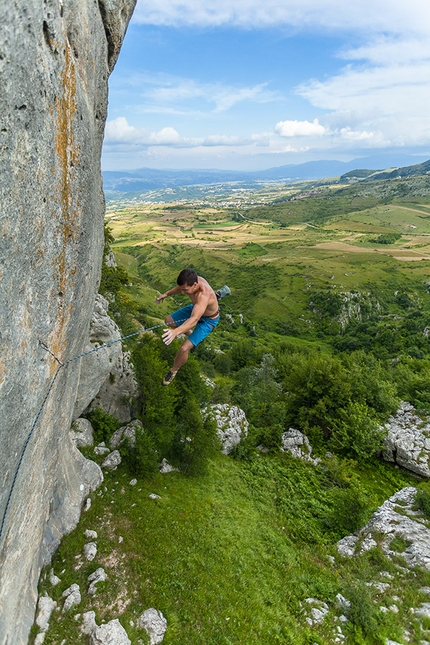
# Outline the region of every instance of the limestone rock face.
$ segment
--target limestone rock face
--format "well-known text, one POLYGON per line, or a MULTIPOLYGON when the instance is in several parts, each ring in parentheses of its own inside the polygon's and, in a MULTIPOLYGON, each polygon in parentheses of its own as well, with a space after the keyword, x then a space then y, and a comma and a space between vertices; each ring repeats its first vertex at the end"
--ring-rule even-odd
MULTIPOLYGON (((131 417, 130 402, 134 397, 137 391, 137 384, 135 380, 133 368, 130 362, 129 353, 123 351, 121 342, 116 342, 110 346, 103 348, 85 357, 84 368, 81 369, 78 392, 75 405, 74 416, 78 417, 84 410, 90 411, 99 407, 124 422, 130 421, 131 417)), ((90 351, 102 345, 118 340, 121 336, 119 328, 108 314, 108 301, 98 293, 96 297, 87 344, 84 351, 90 351)))
POLYGON ((217 425, 217 433, 222 445, 222 453, 229 454, 235 446, 239 444, 242 438, 246 438, 248 434, 248 427, 249 425, 243 410, 236 406, 231 406, 227 404, 214 404, 203 409, 203 414, 210 414, 214 419, 217 425))
POLYGON ((123 351, 121 343, 119 343, 121 350, 116 359, 112 361, 108 376, 101 386, 97 394, 88 409, 90 411, 95 408, 99 407, 119 419, 119 421, 126 423, 130 421, 132 417, 132 404, 137 392, 137 384, 133 366, 130 360, 130 352, 123 351))
POLYGON ((430 477, 430 424, 422 421, 422 419, 415 414, 414 406, 406 402, 402 402, 401 406, 395 416, 390 417, 386 425, 388 432, 385 442, 385 448, 382 455, 385 460, 396 463, 401 466, 419 475, 426 477, 430 477))
POLYGON ((26 642, 34 616, 37 599, 37 583, 42 565, 47 563, 63 532, 72 530, 78 519, 85 487, 88 491, 96 473, 72 444, 68 435, 72 418, 80 373, 85 367, 78 360, 61 369, 39 416, 37 416, 59 364, 38 344, 41 339, 61 361, 71 358, 84 351, 100 277, 103 247, 103 201, 100 159, 107 104, 107 80, 118 53, 135 0, 27 0, 20 2, 0 2, 0 204, 0 349, 0 528, 0 644, 17 645, 26 642))

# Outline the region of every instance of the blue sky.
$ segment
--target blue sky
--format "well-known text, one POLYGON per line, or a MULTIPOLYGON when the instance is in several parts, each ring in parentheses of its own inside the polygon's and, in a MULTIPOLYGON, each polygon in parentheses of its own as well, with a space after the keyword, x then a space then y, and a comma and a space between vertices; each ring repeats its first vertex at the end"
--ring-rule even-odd
POLYGON ((218 168, 251 170, 321 159, 347 160, 376 153, 397 151, 430 157, 430 3, 425 0, 253 0, 138 0, 117 64, 110 78, 109 109, 103 156, 103 168, 111 170, 143 167, 164 168, 218 168))

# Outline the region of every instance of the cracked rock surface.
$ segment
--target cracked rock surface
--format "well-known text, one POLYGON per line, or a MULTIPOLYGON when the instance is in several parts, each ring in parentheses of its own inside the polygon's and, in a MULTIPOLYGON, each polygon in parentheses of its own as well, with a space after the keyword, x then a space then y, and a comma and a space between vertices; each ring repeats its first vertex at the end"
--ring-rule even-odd
POLYGON ((411 487, 406 487, 396 493, 381 505, 372 516, 368 523, 354 535, 347 536, 337 543, 338 553, 350 557, 358 553, 362 553, 378 544, 373 537, 379 534, 383 535, 381 546, 387 556, 399 555, 399 551, 391 548, 391 542, 396 537, 402 538, 405 542, 405 549, 400 553, 410 568, 417 565, 430 570, 430 522, 418 511, 413 508, 417 488, 411 487), (366 542, 371 542, 370 547, 366 548, 366 542))
POLYGON ((381 454, 386 461, 393 462, 423 477, 430 477, 430 424, 424 421, 415 413, 415 408, 409 403, 403 401, 396 415, 391 416, 385 425, 388 431, 385 441, 385 448, 381 454))
POLYGON ((225 454, 230 454, 234 447, 240 443, 241 439, 247 437, 249 425, 244 412, 241 408, 227 404, 215 404, 206 407, 202 410, 203 414, 210 414, 215 420, 217 427, 217 433, 222 445, 222 452, 225 454))

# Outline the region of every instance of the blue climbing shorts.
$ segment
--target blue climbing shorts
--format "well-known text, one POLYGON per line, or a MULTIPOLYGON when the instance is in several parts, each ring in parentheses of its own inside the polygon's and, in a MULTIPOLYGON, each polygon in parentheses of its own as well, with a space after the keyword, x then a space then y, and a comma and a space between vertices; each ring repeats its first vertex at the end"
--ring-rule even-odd
MULTIPOLYGON (((214 319, 202 316, 198 321, 192 333, 188 338, 195 347, 209 335, 217 325, 220 319, 220 316, 214 319)), ((190 318, 194 306, 190 304, 172 313, 171 316, 177 325, 179 326, 190 318)))

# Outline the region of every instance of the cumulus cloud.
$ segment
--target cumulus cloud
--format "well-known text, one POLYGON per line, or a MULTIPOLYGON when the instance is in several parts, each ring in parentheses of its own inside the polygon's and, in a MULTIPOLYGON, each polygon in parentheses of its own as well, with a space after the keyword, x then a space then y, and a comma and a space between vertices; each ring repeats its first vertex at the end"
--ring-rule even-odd
POLYGON ((333 128, 338 117, 344 124, 337 126, 345 140, 366 140, 373 145, 393 145, 397 146, 430 144, 430 117, 428 107, 430 68, 430 46, 424 46, 421 50, 409 41, 399 45, 398 51, 393 40, 385 39, 347 52, 344 55, 351 60, 355 57, 362 62, 359 66, 348 64, 337 74, 323 81, 314 80, 300 85, 295 91, 314 106, 329 111, 323 121, 330 121, 333 128), (358 137, 352 133, 356 131, 362 132, 358 137))
POLYGON ((269 145, 269 137, 268 133, 254 134, 248 137, 244 137, 223 135, 210 135, 206 137, 194 138, 189 138, 183 137, 172 127, 165 127, 157 131, 148 131, 142 128, 137 128, 129 124, 126 118, 121 116, 106 123, 105 138, 104 142, 108 146, 131 146, 145 148, 156 146, 161 146, 185 148, 202 147, 225 147, 248 146, 252 145, 265 146, 269 145))
POLYGON ((314 119, 312 123, 306 120, 302 121, 292 120, 281 121, 276 124, 274 131, 282 137, 287 137, 324 135, 326 132, 326 128, 319 123, 318 119, 314 119))
POLYGON ((106 123, 105 136, 105 143, 110 144, 154 145, 186 145, 185 141, 174 128, 170 127, 163 128, 158 131, 149 131, 129 125, 125 117, 119 117, 106 123))
MULTIPOLYGON (((106 141, 111 145, 126 144, 161 150, 163 146, 173 148, 187 148, 228 149, 233 153, 235 146, 257 152, 257 146, 265 146, 270 153, 286 152, 297 153, 306 149, 347 151, 395 146, 421 146, 430 144, 430 117, 428 107, 430 68, 430 2, 423 0, 365 0, 350 3, 343 0, 242 0, 155 0, 139 0, 132 20, 136 23, 175 27, 192 26, 204 27, 275 28, 298 32, 352 35, 347 41, 356 43, 337 52, 338 58, 344 61, 344 67, 335 74, 301 82, 294 92, 314 107, 318 118, 306 120, 281 120, 262 127, 272 127, 272 132, 241 136, 214 134, 189 139, 170 126, 152 131, 132 127, 123 116, 109 122, 106 129, 106 141)), ((262 104, 285 99, 266 83, 237 86, 203 82, 171 75, 146 73, 128 80, 142 96, 142 103, 135 112, 165 115, 167 123, 184 123, 174 116, 205 117, 215 122, 215 116, 227 112, 238 105, 252 102, 262 104)), ((276 120, 285 115, 277 114, 276 120)), ((306 115, 312 114, 307 107, 306 115)))

